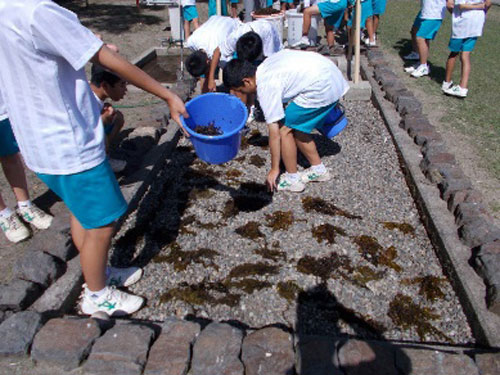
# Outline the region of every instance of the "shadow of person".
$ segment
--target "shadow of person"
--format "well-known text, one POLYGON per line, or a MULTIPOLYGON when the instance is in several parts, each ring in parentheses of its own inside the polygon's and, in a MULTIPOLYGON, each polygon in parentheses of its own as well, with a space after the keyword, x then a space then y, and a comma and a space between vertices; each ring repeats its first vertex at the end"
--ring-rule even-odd
POLYGON ((382 331, 381 327, 361 317, 352 310, 342 305, 328 288, 324 280, 322 283, 298 294, 297 301, 296 331, 298 360, 297 365, 297 373, 301 375, 406 375, 411 373, 411 362, 407 355, 397 347, 382 339, 382 331), (341 324, 346 324, 356 332, 356 336, 350 336, 342 332, 341 324))

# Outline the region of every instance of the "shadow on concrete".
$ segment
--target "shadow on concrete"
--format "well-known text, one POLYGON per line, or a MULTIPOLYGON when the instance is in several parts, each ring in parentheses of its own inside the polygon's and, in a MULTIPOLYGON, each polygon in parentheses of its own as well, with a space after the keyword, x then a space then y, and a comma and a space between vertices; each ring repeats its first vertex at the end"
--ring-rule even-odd
POLYGON ((155 7, 150 9, 150 11, 157 11, 159 16, 142 14, 140 10, 135 5, 135 1, 130 1, 130 5, 125 5, 113 4, 113 0, 105 4, 92 4, 91 0, 87 8, 84 1, 59 0, 58 4, 78 14, 84 26, 99 31, 105 31, 116 34, 129 30, 138 24, 142 24, 151 25, 164 23, 166 15, 163 7, 155 7))
POLYGON ((323 281, 319 284, 308 290, 300 292, 297 297, 296 350, 299 358, 297 372, 303 375, 410 375, 412 368, 410 358, 399 348, 382 339, 382 330, 375 324, 362 318, 352 310, 342 305, 323 281), (342 332, 341 326, 346 324, 356 333, 353 337, 342 332), (348 339, 361 338, 360 346, 356 346, 355 342, 348 339), (347 349, 340 353, 345 344, 347 349))

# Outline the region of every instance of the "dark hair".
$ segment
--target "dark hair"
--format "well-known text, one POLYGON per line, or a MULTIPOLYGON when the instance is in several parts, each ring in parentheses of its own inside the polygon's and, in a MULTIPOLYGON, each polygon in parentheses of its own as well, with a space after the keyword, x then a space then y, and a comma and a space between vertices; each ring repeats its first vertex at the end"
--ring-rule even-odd
POLYGON ((199 50, 194 52, 186 58, 185 63, 186 68, 189 73, 194 77, 199 77, 206 72, 208 66, 207 62, 208 56, 204 51, 199 50))
POLYGON ((256 67, 251 63, 247 61, 239 59, 234 59, 227 63, 223 71, 223 81, 225 86, 229 88, 234 88, 243 86, 243 79, 246 78, 254 77, 256 73, 256 67))
POLYGON ((98 64, 93 64, 91 70, 91 83, 99 87, 100 87, 103 82, 105 82, 112 86, 121 81, 122 79, 117 75, 106 69, 98 64))
POLYGON ((251 31, 246 33, 239 38, 236 44, 236 48, 237 54, 239 59, 250 61, 255 61, 261 54, 263 50, 262 40, 260 36, 255 32, 251 31))

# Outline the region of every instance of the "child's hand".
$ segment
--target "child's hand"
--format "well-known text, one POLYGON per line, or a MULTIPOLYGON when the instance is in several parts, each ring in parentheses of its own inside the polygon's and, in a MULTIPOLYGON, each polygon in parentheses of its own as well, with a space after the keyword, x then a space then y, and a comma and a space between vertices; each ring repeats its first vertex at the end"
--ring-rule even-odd
POLYGON ((213 79, 208 79, 208 85, 207 83, 208 92, 215 92, 217 87, 216 84, 215 80, 213 79))
POLYGON ((111 104, 107 103, 105 103, 101 112, 101 117, 103 124, 110 124, 114 119, 116 113, 115 110, 111 104))
POLYGON ((268 189, 268 191, 272 192, 276 190, 277 190, 277 179, 279 175, 279 170, 275 170, 271 169, 268 174, 266 182, 268 189))
POLYGON ((167 101, 172 119, 180 126, 186 137, 190 136, 189 134, 182 125, 180 118, 181 114, 185 119, 190 117, 188 113, 182 100, 176 95, 172 93, 172 94, 167 101))

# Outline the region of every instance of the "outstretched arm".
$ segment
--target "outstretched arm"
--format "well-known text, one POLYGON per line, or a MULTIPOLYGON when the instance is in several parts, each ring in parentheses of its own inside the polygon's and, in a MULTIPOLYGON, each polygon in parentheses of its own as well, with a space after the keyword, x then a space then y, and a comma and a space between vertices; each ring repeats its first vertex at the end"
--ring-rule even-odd
POLYGON ((277 179, 279 175, 280 170, 281 148, 280 140, 279 123, 272 123, 268 124, 269 132, 269 144, 271 155, 271 169, 268 174, 266 181, 268 188, 271 192, 277 189, 277 179))
POLYGON ((217 47, 214 52, 210 63, 208 78, 208 90, 212 92, 216 92, 215 73, 216 69, 219 63, 221 55, 219 47, 217 47))
POLYGON ((97 63, 119 75, 123 79, 140 88, 164 100, 169 107, 172 119, 179 124, 185 133, 186 133, 180 122, 180 116, 189 117, 182 101, 176 94, 164 87, 158 82, 146 73, 116 53, 105 46, 103 46, 93 57, 91 60, 92 63, 97 63))

